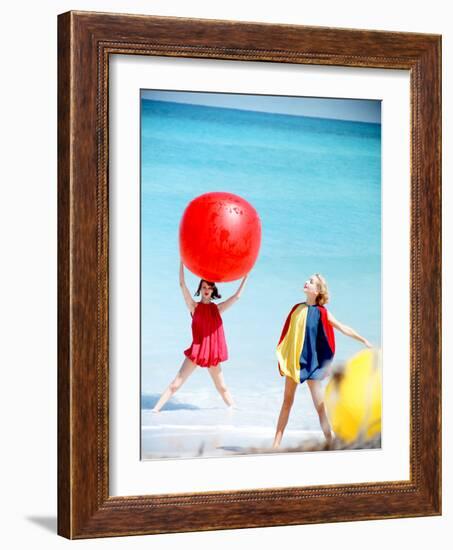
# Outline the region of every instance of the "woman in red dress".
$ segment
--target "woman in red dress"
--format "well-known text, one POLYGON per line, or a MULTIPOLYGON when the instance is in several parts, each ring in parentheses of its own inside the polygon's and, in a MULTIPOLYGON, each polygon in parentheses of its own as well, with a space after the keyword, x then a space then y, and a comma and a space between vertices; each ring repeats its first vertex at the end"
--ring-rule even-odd
POLYGON ((191 346, 184 351, 185 358, 179 371, 174 379, 163 393, 152 411, 158 413, 163 406, 183 384, 198 366, 207 368, 220 395, 228 407, 233 407, 234 403, 231 395, 225 383, 220 363, 228 359, 228 354, 221 315, 224 311, 239 299, 247 279, 248 275, 244 277, 238 289, 233 296, 217 305, 212 300, 221 298, 215 283, 201 279, 195 296, 201 295, 201 300, 197 302, 191 296, 184 279, 184 267, 181 261, 179 280, 185 301, 192 317, 192 332, 193 340, 191 346))

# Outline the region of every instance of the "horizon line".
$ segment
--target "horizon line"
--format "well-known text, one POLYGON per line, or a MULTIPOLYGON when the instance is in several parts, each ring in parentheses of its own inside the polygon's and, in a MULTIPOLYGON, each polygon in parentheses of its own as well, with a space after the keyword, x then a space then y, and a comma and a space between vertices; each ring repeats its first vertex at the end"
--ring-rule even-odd
POLYGON ((170 103, 180 105, 185 105, 195 107, 202 107, 210 109, 220 109, 247 112, 252 112, 266 114, 270 114, 276 116, 284 116, 298 118, 306 118, 324 120, 332 120, 340 122, 351 122, 363 124, 377 125, 381 126, 381 122, 376 122, 353 119, 340 118, 317 116, 276 112, 258 109, 243 109, 236 107, 221 106, 200 104, 201 103, 192 103, 184 101, 179 101, 160 99, 154 99, 146 97, 140 97, 141 101, 150 101, 160 103, 170 103))

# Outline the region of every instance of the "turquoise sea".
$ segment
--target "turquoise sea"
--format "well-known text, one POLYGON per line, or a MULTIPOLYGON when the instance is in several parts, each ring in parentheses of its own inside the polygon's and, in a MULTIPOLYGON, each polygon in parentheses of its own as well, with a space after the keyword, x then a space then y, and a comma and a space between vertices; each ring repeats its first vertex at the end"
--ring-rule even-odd
MULTIPOLYGON (((304 300, 303 283, 314 271, 323 274, 328 281, 331 299, 327 306, 338 320, 352 327, 378 347, 381 339, 381 124, 278 114, 142 99, 141 141, 141 337, 143 458, 166 456, 194 456, 199 439, 206 429, 211 434, 223 434, 217 447, 227 449, 231 440, 237 446, 250 434, 259 434, 263 441, 271 441, 281 402, 284 381, 278 374, 275 349, 286 315, 294 304, 304 300), (190 315, 181 296, 178 280, 178 227, 183 210, 194 197, 210 191, 226 191, 238 194, 254 205, 260 215, 263 229, 261 251, 241 300, 223 315, 230 358, 223 366, 224 377, 240 409, 232 416, 224 417, 224 406, 207 373, 199 369, 159 415, 150 415, 149 410, 180 367, 184 351, 191 343, 190 315), (179 448, 165 449, 168 434, 172 447, 178 440, 179 448)), ((320 429, 304 383, 299 389, 288 429, 293 436, 320 429)), ((335 361, 342 361, 361 349, 361 344, 336 332, 337 350, 335 361)), ((218 284, 223 298, 231 296, 238 283, 218 284)), ((186 283, 194 293, 199 280, 186 270, 186 283)))

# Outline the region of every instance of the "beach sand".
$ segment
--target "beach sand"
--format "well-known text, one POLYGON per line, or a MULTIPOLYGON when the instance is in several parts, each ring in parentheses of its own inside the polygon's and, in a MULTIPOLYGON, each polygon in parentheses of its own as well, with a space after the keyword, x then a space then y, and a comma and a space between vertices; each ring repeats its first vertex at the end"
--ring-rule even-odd
MULTIPOLYGON (((149 410, 142 410, 142 460, 172 458, 209 457, 217 457, 255 453, 271 453, 275 427, 272 423, 263 422, 263 416, 258 412, 252 413, 248 411, 219 408, 209 408, 190 410, 163 410, 158 413, 153 413, 149 410)), ((324 438, 321 430, 301 430, 288 428, 285 432, 281 450, 290 450, 301 445, 314 445, 321 449, 324 445, 324 438)))

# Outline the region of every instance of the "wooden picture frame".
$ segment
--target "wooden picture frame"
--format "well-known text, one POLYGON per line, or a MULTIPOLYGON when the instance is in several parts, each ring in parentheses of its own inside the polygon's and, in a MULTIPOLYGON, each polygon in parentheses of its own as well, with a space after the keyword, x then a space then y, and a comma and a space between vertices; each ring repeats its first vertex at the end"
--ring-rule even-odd
POLYGON ((144 534, 438 515, 441 511, 441 38, 436 35, 278 25, 238 22, 79 12, 60 14, 58 24, 58 399, 58 534, 71 539, 144 534), (108 247, 109 243, 108 114, 109 60, 110 54, 201 58, 393 69, 410 70, 411 124, 410 334, 410 480, 324 486, 115 497, 109 496, 109 308, 108 247))

